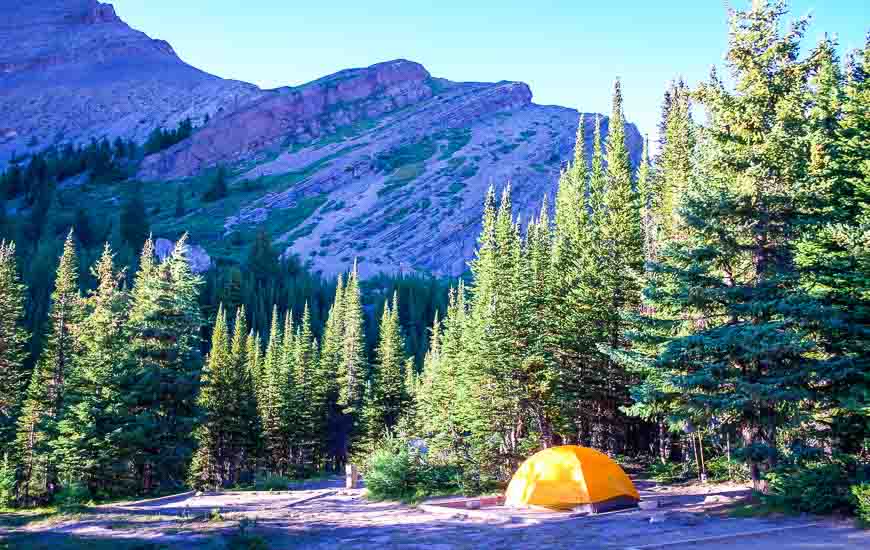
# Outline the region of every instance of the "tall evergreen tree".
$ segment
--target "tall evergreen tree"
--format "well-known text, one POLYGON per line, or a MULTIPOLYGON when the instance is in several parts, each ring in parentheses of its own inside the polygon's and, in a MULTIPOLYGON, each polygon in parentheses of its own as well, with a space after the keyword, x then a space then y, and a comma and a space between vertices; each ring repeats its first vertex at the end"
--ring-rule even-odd
POLYGON ((234 381, 234 366, 229 345, 229 335, 225 311, 220 304, 212 334, 210 351, 201 374, 200 391, 197 402, 203 414, 201 424, 196 427, 197 450, 194 454, 190 475, 191 483, 197 487, 219 488, 231 481, 231 452, 236 451, 231 444, 234 434, 231 425, 239 419, 234 416, 233 390, 234 381))
POLYGON ((15 425, 20 409, 22 392, 26 388, 27 380, 25 362, 28 337, 23 327, 25 311, 24 306, 24 294, 25 288, 20 279, 16 263, 15 243, 0 240, 0 454, 5 455, 12 450, 9 446, 15 439, 15 425))
MULTIPOLYGON (((792 238, 799 234, 801 214, 795 207, 807 170, 808 65, 798 59, 799 42, 807 21, 796 21, 785 35, 778 30, 786 8, 783 2, 755 2, 751 10, 733 13, 727 62, 736 86, 732 92, 714 75, 696 93, 708 113, 700 171, 706 181, 691 191, 678 214, 685 233, 661 251, 657 271, 666 276, 653 279, 648 293, 657 312, 674 312, 671 323, 680 327, 690 318, 689 333, 677 330, 662 342, 653 356, 650 370, 663 380, 654 392, 635 391, 638 401, 670 400, 673 417, 698 425, 713 419, 732 424, 739 432, 756 488, 763 489, 762 471, 776 462, 775 444, 781 428, 801 422, 800 403, 809 397, 806 385, 829 366, 805 329, 830 311, 800 291, 793 265, 792 238)), ((644 335, 658 337, 662 320, 650 319, 644 335)), ((623 354, 624 362, 644 362, 634 352, 623 354)))
POLYGON ((322 395, 321 387, 323 382, 318 370, 317 362, 317 345, 311 329, 311 318, 309 306, 306 301, 303 311, 303 315, 296 333, 294 355, 295 369, 292 374, 296 388, 298 417, 299 447, 299 457, 300 467, 304 468, 306 464, 311 464, 315 459, 320 447, 317 442, 323 435, 316 430, 321 427, 320 416, 323 412, 320 406, 322 395))
POLYGON ((338 404, 351 414, 359 414, 362 405, 363 390, 368 374, 368 367, 365 355, 365 348, 363 326, 363 315, 357 265, 354 261, 354 267, 349 277, 343 295, 343 333, 339 367, 337 373, 339 381, 339 397, 338 404))
POLYGON ((827 383, 814 386, 814 396, 820 410, 815 422, 829 426, 835 446, 840 452, 857 453, 865 444, 866 435, 870 429, 866 404, 870 395, 870 323, 870 209, 870 84, 867 77, 870 72, 870 34, 863 50, 850 60, 848 73, 845 79, 840 71, 834 42, 825 38, 811 54, 812 70, 810 85, 813 95, 808 119, 810 126, 809 185, 802 201, 808 211, 809 228, 797 243, 796 260, 804 288, 813 296, 834 308, 833 322, 820 324, 815 331, 820 346, 831 359, 829 368, 819 374, 827 383))
POLYGON ((17 439, 17 457, 19 472, 19 497, 25 503, 50 497, 58 488, 58 474, 57 465, 53 459, 50 445, 57 434, 57 423, 64 397, 65 384, 78 350, 76 335, 81 318, 82 308, 78 285, 78 264, 73 234, 71 230, 66 239, 57 272, 49 317, 49 331, 45 347, 33 371, 18 424, 17 439))
POLYGON ((84 301, 84 314, 77 337, 80 352, 75 358, 68 378, 58 430, 59 436, 52 446, 64 480, 84 482, 92 494, 120 494, 129 488, 127 473, 123 466, 118 437, 121 420, 127 413, 120 387, 127 343, 125 329, 128 305, 127 294, 122 288, 123 273, 116 271, 113 252, 107 242, 101 256, 91 270, 98 285, 84 301))
POLYGON ((128 324, 131 358, 125 374, 124 391, 131 415, 124 429, 124 447, 134 464, 141 489, 147 492, 159 487, 168 487, 180 485, 194 446, 193 432, 201 413, 196 401, 202 364, 200 345, 200 330, 203 323, 197 299, 201 279, 192 272, 186 256, 187 238, 185 234, 177 243, 171 255, 163 263, 155 264, 152 239, 146 241, 131 296, 132 300, 128 324))
POLYGON ((328 315, 323 337, 318 367, 319 377, 324 380, 323 391, 322 414, 327 427, 328 440, 325 444, 326 448, 324 452, 337 462, 345 456, 346 441, 347 437, 346 423, 343 417, 339 403, 340 395, 340 386, 337 374, 340 368, 344 334, 344 301, 345 289, 342 275, 338 275, 334 299, 328 315))
POLYGON ((376 360, 373 369, 371 387, 366 397, 365 424, 369 442, 373 443, 398 424, 400 416, 407 406, 409 397, 405 385, 405 359, 404 340, 401 333, 398 315, 398 294, 394 293, 392 307, 389 302, 385 303, 380 325, 379 341, 376 351, 376 360))
POLYGON ((266 465, 273 472, 285 474, 289 471, 291 449, 289 448, 290 438, 288 421, 287 387, 290 382, 282 360, 283 338, 277 307, 273 308, 271 327, 261 370, 261 378, 259 385, 258 405, 263 433, 263 443, 266 465))

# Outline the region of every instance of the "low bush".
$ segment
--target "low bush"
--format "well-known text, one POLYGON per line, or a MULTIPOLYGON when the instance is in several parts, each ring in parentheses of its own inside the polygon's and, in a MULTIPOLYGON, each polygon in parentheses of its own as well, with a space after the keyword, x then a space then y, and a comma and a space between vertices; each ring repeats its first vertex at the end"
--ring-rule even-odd
POLYGON ((691 463, 666 462, 656 461, 649 465, 647 472, 651 480, 661 483, 671 483, 679 481, 683 481, 694 475, 691 463))
POLYGON ((399 438, 389 436, 378 444, 364 464, 363 473, 369 496, 377 500, 393 499, 408 502, 415 502, 431 496, 458 493, 462 487, 463 471, 456 465, 432 463, 427 460, 426 454, 399 438))
POLYGON ((705 462, 706 469, 708 480, 716 482, 732 481, 737 482, 748 482, 750 479, 749 467, 743 462, 731 459, 730 462, 726 456, 721 456, 705 462))
POLYGON ((289 478, 276 475, 263 475, 261 476, 257 476, 254 485, 255 490, 260 491, 269 491, 288 490, 288 489, 292 482, 289 478))
POLYGON ((91 500, 90 492, 86 486, 79 482, 72 482, 63 487, 54 497, 54 503, 63 508, 73 508, 82 506, 91 500))
POLYGON ((856 508, 856 515, 864 526, 870 526, 870 483, 866 482, 851 487, 851 492, 853 496, 856 508))
POLYGON ((857 464, 852 458, 836 458, 827 460, 785 465, 765 475, 770 492, 762 497, 766 502, 783 507, 791 511, 821 514, 839 513, 854 514, 858 509, 858 503, 852 487, 856 485, 866 485, 867 479, 865 467, 857 464))
POLYGON ((4 455, 3 461, 0 465, 0 508, 10 507, 15 504, 15 485, 16 483, 15 472, 9 463, 8 456, 4 455))

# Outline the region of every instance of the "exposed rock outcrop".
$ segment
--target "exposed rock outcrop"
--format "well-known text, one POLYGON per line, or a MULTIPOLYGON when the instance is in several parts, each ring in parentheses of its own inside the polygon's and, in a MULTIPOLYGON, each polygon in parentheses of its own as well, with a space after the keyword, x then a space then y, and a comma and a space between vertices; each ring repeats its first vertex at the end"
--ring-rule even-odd
POLYGON ((396 60, 361 69, 349 69, 296 88, 283 89, 217 120, 185 142, 166 152, 146 158, 140 171, 140 178, 174 178, 194 175, 203 169, 217 164, 241 160, 266 148, 280 144, 289 145, 308 142, 361 120, 374 118, 431 97, 432 93, 429 83, 430 75, 420 64, 402 60, 396 60))
MULTIPOLYGON (((212 265, 212 261, 206 250, 201 246, 195 244, 187 243, 185 249, 185 257, 191 268, 194 273, 202 273, 208 271, 212 265)), ((176 245, 174 241, 163 238, 159 238, 154 241, 154 248, 155 254, 159 261, 163 261, 172 254, 176 245)))

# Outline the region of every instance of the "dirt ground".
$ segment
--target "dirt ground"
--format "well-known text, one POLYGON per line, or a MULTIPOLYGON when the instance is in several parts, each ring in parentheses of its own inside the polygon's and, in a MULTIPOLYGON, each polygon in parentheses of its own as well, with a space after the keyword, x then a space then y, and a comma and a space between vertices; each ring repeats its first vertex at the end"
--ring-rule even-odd
POLYGON ((571 516, 548 513, 507 512, 491 517, 474 517, 460 511, 435 514, 402 504, 366 501, 361 490, 343 490, 340 480, 328 480, 286 492, 229 492, 197 495, 192 493, 150 501, 97 506, 73 515, 42 517, 37 514, 0 514, 0 548, 52 549, 85 548, 92 550, 111 548, 146 550, 186 548, 252 548, 239 545, 240 521, 250 520, 247 532, 261 537, 270 548, 434 549, 566 548, 601 549, 661 548, 718 550, 739 548, 773 550, 870 549, 870 532, 858 530, 849 522, 809 517, 734 518, 729 511, 749 494, 745 486, 724 484, 660 486, 643 480, 636 482, 644 500, 660 499, 662 507, 651 511, 631 510, 593 516, 571 516))

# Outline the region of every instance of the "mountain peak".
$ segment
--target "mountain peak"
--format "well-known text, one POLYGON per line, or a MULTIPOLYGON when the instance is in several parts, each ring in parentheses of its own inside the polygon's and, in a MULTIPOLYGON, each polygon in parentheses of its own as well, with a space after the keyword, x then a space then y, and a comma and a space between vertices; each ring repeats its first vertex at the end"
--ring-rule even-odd
POLYGON ((66 2, 72 8, 77 8, 71 13, 76 17, 80 18, 81 23, 86 24, 117 23, 123 23, 118 17, 112 4, 103 3, 96 0, 86 0, 82 1, 76 0, 69 0, 66 2))
POLYGON ((0 130, 0 167, 14 154, 26 154, 55 144, 85 142, 91 139, 123 137, 143 141, 157 126, 173 126, 186 117, 196 119, 234 106, 261 93, 257 86, 233 81, 226 81, 183 63, 168 43, 131 28, 119 18, 111 4, 90 0, 0 0, 0 76, 2 83, 0 110, 5 115, 0 130))

